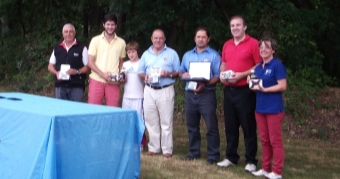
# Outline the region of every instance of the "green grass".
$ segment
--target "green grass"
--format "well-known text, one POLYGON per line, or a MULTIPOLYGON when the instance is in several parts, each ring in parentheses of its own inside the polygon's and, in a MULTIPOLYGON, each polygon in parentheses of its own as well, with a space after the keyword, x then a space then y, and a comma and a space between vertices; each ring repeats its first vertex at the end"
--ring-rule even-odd
MULTIPOLYGON (((181 119, 174 122, 174 146, 173 157, 170 159, 166 159, 160 155, 151 157, 145 155, 145 151, 141 157, 141 179, 189 179, 193 178, 198 179, 223 179, 227 178, 238 179, 254 179, 255 177, 248 173, 244 172, 244 148, 243 137, 241 134, 240 139, 239 154, 241 157, 238 165, 228 168, 220 168, 215 165, 210 165, 206 164, 206 140, 205 136, 206 128, 202 119, 201 122, 201 129, 202 141, 201 152, 202 158, 195 161, 181 161, 180 157, 186 155, 188 148, 187 130, 185 124, 181 119)), ((322 142, 310 139, 308 140, 290 139, 284 135, 285 161, 283 172, 283 177, 290 179, 340 179, 340 147, 336 144, 326 142, 322 142)), ((220 150, 221 154, 221 161, 225 156, 225 149, 226 141, 223 127, 224 125, 223 120, 219 120, 221 144, 220 150)), ((258 155, 259 163, 258 167, 261 167, 261 156, 262 152, 260 142, 259 143, 258 155)))

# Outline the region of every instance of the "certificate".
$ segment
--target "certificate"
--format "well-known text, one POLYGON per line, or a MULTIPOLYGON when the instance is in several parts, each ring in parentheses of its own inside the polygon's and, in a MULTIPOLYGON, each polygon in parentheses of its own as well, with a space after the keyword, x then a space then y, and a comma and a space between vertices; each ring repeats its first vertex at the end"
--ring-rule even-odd
POLYGON ((205 81, 205 82, 210 80, 211 64, 211 62, 190 62, 189 65, 189 73, 190 77, 185 77, 180 80, 189 81, 205 81))
POLYGON ((59 73, 59 80, 68 80, 70 79, 70 75, 68 73, 67 75, 67 71, 70 69, 70 65, 68 64, 61 64, 61 67, 59 73))

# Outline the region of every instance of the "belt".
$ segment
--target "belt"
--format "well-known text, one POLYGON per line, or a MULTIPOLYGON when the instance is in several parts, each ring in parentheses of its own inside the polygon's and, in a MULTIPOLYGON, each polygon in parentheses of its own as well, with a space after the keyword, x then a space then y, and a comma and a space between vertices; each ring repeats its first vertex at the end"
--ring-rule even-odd
POLYGON ((196 95, 197 94, 201 94, 213 91, 215 90, 203 90, 197 93, 193 91, 189 90, 185 92, 194 93, 196 95))
POLYGON ((171 86, 172 84, 161 86, 153 86, 149 84, 146 83, 146 85, 153 89, 157 90, 165 88, 171 86))
POLYGON ((241 86, 225 86, 226 89, 230 89, 234 90, 241 89, 247 89, 250 87, 247 85, 243 85, 241 86))

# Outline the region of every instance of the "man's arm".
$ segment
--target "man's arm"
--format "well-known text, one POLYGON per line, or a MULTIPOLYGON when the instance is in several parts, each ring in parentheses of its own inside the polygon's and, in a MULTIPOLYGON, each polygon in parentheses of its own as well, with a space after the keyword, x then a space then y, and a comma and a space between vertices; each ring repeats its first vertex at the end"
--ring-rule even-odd
POLYGON ((96 73, 101 77, 107 81, 110 82, 111 80, 111 79, 108 74, 109 73, 105 73, 103 72, 96 66, 95 61, 95 57, 91 55, 88 55, 88 67, 96 73))
POLYGON ((48 67, 48 71, 57 77, 58 80, 58 76, 59 72, 57 71, 56 70, 54 66, 54 64, 50 63, 49 63, 48 67))
POLYGON ((122 70, 123 65, 124 61, 124 58, 119 58, 119 74, 122 70))

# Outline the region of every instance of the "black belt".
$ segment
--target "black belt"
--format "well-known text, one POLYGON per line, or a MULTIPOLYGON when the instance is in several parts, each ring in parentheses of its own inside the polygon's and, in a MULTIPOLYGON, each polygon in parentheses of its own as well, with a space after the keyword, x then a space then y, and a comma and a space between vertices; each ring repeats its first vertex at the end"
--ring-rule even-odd
POLYGON ((241 86, 225 86, 226 89, 230 89, 234 90, 241 89, 246 89, 250 87, 247 85, 243 85, 241 86))
POLYGON ((146 85, 153 89, 157 90, 165 88, 171 86, 172 84, 161 86, 153 86, 149 84, 146 83, 146 85))
POLYGON ((185 92, 187 92, 197 94, 201 94, 213 91, 215 90, 202 90, 198 92, 197 93, 191 90, 189 90, 185 92))

